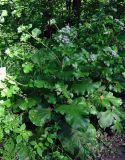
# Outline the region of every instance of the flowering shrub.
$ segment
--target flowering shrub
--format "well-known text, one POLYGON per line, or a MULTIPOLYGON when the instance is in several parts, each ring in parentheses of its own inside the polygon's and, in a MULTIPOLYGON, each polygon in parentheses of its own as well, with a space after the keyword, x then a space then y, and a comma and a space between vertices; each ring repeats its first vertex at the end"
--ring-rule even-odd
POLYGON ((121 133, 123 130, 123 123, 125 119, 125 114, 123 109, 124 103, 119 95, 124 92, 125 88, 124 81, 125 77, 124 62, 124 52, 125 48, 124 43, 125 40, 123 31, 124 25, 124 15, 120 14, 119 19, 115 13, 115 5, 107 1, 98 1, 97 6, 94 5, 94 2, 89 3, 88 1, 81 5, 82 8, 80 20, 80 26, 75 16, 71 16, 76 14, 71 12, 70 23, 66 24, 67 12, 64 1, 54 0, 54 2, 36 1, 32 0, 28 1, 12 1, 0 1, 1 12, 0 21, 0 38, 1 42, 0 47, 0 61, 1 65, 0 72, 0 139, 1 143, 0 150, 0 155, 1 159, 8 160, 14 159, 25 160, 45 159, 46 160, 72 160, 76 159, 85 160, 92 158, 94 159, 101 146, 98 140, 98 130, 102 131, 111 130, 112 132, 121 133), (46 36, 45 32, 50 35, 46 36))

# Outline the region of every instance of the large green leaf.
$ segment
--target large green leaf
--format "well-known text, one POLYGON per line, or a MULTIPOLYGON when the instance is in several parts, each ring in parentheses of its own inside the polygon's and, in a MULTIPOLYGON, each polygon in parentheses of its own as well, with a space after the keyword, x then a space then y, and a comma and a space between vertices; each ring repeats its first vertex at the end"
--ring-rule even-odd
POLYGON ((122 104, 122 100, 121 99, 114 96, 113 97, 113 93, 109 92, 106 97, 106 99, 108 99, 109 100, 111 104, 117 107, 118 107, 122 104))
POLYGON ((35 159, 35 158, 32 148, 26 144, 20 143, 16 145, 16 151, 15 149, 16 155, 17 155, 19 160, 24 160, 35 159))
POLYGON ((33 64, 28 62, 27 62, 23 64, 22 65, 24 73, 28 73, 32 71, 33 67, 33 64))
POLYGON ((22 110, 26 110, 35 106, 39 103, 39 99, 35 98, 37 97, 33 97, 31 98, 21 99, 17 100, 16 105, 16 107, 18 107, 22 110))
POLYGON ((76 101, 75 103, 75 100, 72 104, 66 105, 61 105, 56 108, 56 112, 58 112, 62 114, 63 115, 65 115, 66 120, 72 127, 77 129, 79 128, 83 129, 86 128, 87 124, 88 125, 89 120, 86 118, 89 113, 90 109, 88 104, 83 100, 81 101, 76 101))
POLYGON ((40 68, 41 65, 42 57, 40 53, 39 52, 34 54, 33 54, 31 59, 33 62, 34 63, 38 65, 40 68))
POLYGON ((113 95, 111 92, 107 92, 109 93, 105 92, 104 95, 103 95, 100 97, 96 99, 95 98, 95 103, 98 105, 108 108, 111 108, 111 106, 115 106, 118 107, 122 104, 122 100, 121 99, 114 96, 113 95))
POLYGON ((95 89, 99 88, 100 84, 101 83, 93 83, 92 80, 88 79, 82 81, 80 81, 72 85, 72 88, 73 92, 77 93, 78 94, 84 94, 86 92, 90 93, 94 91, 95 89))
POLYGON ((32 31, 32 35, 35 39, 36 38, 41 34, 41 30, 37 29, 39 28, 34 28, 32 31))
POLYGON ((51 110, 49 109, 43 108, 40 110, 30 110, 29 115, 29 117, 32 123, 37 126, 43 126, 47 121, 48 120, 51 118, 51 110))
POLYGON ((119 122, 120 118, 116 113, 113 112, 115 111, 108 110, 105 112, 100 112, 99 117, 98 115, 99 120, 99 124, 102 128, 106 129, 104 128, 112 126, 115 120, 118 120, 119 122))
POLYGON ((51 86, 49 82, 44 80, 34 80, 34 86, 38 88, 51 88, 51 86))
POLYGON ((3 117, 5 114, 5 108, 1 106, 0 107, 0 117, 3 117))
POLYGON ((86 131, 80 131, 76 129, 72 129, 70 130, 66 127, 67 128, 63 127, 63 131, 62 132, 60 136, 59 134, 59 138, 65 150, 71 153, 72 153, 72 155, 79 157, 83 160, 86 160, 87 159, 86 154, 86 152, 89 152, 93 147, 93 149, 96 148, 97 141, 96 140, 96 130, 92 124, 89 124, 88 129, 87 127, 86 131), (88 143, 88 147, 87 145, 88 143))

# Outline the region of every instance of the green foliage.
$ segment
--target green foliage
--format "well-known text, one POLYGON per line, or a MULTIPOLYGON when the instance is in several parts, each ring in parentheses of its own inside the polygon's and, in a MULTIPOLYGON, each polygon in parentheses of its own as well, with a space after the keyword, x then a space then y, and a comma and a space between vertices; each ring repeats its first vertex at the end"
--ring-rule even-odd
POLYGON ((36 28, 32 30, 32 35, 35 39, 36 38, 41 34, 41 31, 38 29, 36 28))
POLYGON ((64 115, 65 115, 65 116, 67 123, 73 127, 71 128, 78 129, 85 129, 87 126, 89 122, 89 121, 90 120, 85 117, 89 115, 89 104, 85 104, 87 103, 83 100, 79 100, 75 102, 74 102, 71 104, 67 105, 63 105, 59 106, 56 110, 56 112, 58 112, 64 115))
POLYGON ((10 1, 6 0, 0 2, 0 64, 2 68, 0 68, 0 139, 1 143, 0 150, 0 159, 7 160, 12 160, 16 159, 23 160, 33 160, 37 159, 52 160, 71 160, 75 159, 86 160, 91 157, 95 157, 99 149, 99 142, 97 138, 97 130, 103 130, 110 129, 114 132, 121 133, 123 130, 123 123, 125 119, 124 107, 124 101, 120 97, 125 91, 125 64, 124 60, 125 44, 124 26, 125 22, 125 15, 118 9, 125 7, 125 2, 116 2, 119 7, 117 9, 114 1, 98 0, 95 5, 94 1, 89 1, 81 2, 81 7, 78 11, 76 7, 67 6, 70 10, 67 9, 64 0, 43 1, 43 0, 38 1, 32 0, 27 1, 15 0, 10 1))
POLYGON ((51 113, 50 109, 42 109, 40 110, 30 110, 29 115, 29 119, 30 117, 31 122, 37 126, 43 126, 46 122, 49 118, 50 120, 51 113))

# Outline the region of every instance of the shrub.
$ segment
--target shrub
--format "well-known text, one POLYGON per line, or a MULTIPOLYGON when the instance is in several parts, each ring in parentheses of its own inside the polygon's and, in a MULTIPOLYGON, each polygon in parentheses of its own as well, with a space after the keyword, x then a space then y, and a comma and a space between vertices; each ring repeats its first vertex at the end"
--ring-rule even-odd
MULTIPOLYGON (((42 27, 40 17, 44 12, 45 3, 41 9, 39 2, 31 1, 27 2, 15 1, 10 2, 6 1, 0 2, 0 7, 2 8, 1 19, 1 46, 1 61, 8 71, 1 69, 0 78, 5 75, 0 81, 0 127, 0 131, 1 149, 0 147, 1 158, 6 160, 13 159, 38 159, 53 160, 57 159, 68 160, 76 158, 87 159, 91 156, 94 157, 100 146, 97 137, 97 130, 101 128, 103 131, 108 128, 115 132, 122 132, 123 128, 122 123, 125 116, 121 106, 123 103, 121 99, 117 97, 118 93, 124 92, 124 79, 125 75, 124 68, 124 34, 122 34, 124 26, 124 17, 116 19, 112 8, 110 9, 110 3, 98 2, 102 6, 97 6, 95 14, 93 9, 88 3, 82 8, 90 7, 91 13, 81 12, 81 24, 78 26, 65 24, 60 21, 59 13, 61 13, 61 6, 65 5, 59 1, 52 5, 56 7, 51 14, 56 18, 50 17, 49 22, 47 17, 42 17, 43 22, 42 27), (54 27, 54 32, 49 39, 44 37, 43 28, 51 21, 50 27, 54 27), (34 14, 32 18, 30 17, 34 10, 34 14), (108 6, 107 10, 104 8, 108 6), (58 4, 60 4, 58 9, 58 4)), ((66 19, 66 15, 62 21, 66 19)))

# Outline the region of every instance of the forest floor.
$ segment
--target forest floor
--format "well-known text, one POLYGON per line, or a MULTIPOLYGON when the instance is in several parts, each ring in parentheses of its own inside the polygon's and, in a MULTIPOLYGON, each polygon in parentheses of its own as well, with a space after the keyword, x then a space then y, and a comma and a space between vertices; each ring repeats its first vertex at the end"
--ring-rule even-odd
POLYGON ((106 142, 107 141, 109 145, 106 145, 105 149, 102 151, 97 159, 98 160, 125 160, 125 136, 120 137, 122 136, 111 135, 113 136, 107 136, 106 142))

